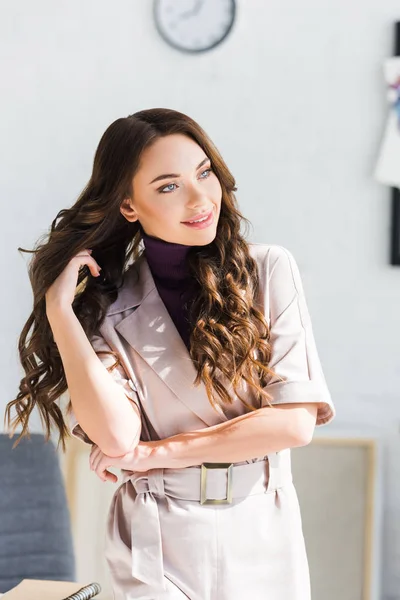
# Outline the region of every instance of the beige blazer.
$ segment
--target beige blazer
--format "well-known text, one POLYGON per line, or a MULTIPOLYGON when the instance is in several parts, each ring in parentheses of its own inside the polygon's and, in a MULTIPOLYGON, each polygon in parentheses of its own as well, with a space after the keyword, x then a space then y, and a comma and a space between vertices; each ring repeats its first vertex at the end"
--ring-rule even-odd
MULTIPOLYGON (((159 295, 146 259, 143 254, 136 264, 131 265, 117 299, 110 307, 99 333, 90 341, 96 351, 111 349, 118 353, 123 366, 113 370, 113 375, 129 397, 138 404, 143 418, 142 440, 162 439, 173 435, 214 425, 245 413, 244 405, 236 397, 226 414, 217 413, 209 403, 204 385, 193 386, 196 372, 188 351, 159 295)), ((252 243, 249 248, 259 267, 260 285, 257 302, 266 317, 270 327, 272 352, 270 366, 285 382, 272 380, 267 387, 273 404, 311 402, 319 403, 317 426, 329 422, 334 416, 334 407, 321 367, 298 267, 291 253, 283 247, 252 243)), ((72 412, 70 426, 74 435, 87 441, 72 412)), ((114 364, 114 357, 101 358, 106 366, 114 364)))
MULTIPOLYGON (((184 470, 157 469, 144 473, 133 474, 116 490, 108 516, 105 552, 111 576, 115 600, 149 599, 190 600, 265 600, 310 600, 309 573, 297 496, 291 478, 290 449, 236 466, 233 477, 236 497, 231 505, 210 506, 199 503, 199 467, 184 470)), ((117 299, 110 307, 99 333, 90 341, 96 350, 115 350, 121 359, 121 365, 111 373, 130 399, 137 403, 142 417, 142 440, 154 440, 211 426, 243 414, 246 407, 232 394, 233 404, 223 412, 214 410, 208 400, 204 385, 193 386, 196 373, 188 351, 158 293, 144 254, 129 269, 117 299)), ((311 402, 318 403, 317 426, 328 422, 334 417, 334 409, 319 360, 298 267, 291 253, 283 247, 251 243, 250 250, 258 265, 260 276, 259 294, 255 301, 266 317, 270 327, 272 352, 270 366, 283 380, 274 379, 266 386, 273 404, 311 402)), ((73 435, 90 442, 72 412, 70 425, 73 435)), ((248 402, 254 402, 251 392, 243 386, 248 402)), ((107 366, 114 363, 114 357, 101 358, 107 366)), ((216 489, 222 482, 214 478, 216 489)))

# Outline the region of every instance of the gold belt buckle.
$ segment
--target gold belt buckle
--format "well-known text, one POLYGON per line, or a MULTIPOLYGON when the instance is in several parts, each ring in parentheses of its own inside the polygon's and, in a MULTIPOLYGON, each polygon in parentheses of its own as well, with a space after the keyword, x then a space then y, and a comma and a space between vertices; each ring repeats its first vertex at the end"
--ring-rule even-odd
POLYGON ((209 505, 232 504, 232 471, 233 463, 203 463, 201 466, 201 492, 200 505, 209 505), (227 469, 227 479, 226 498, 220 499, 207 499, 206 494, 207 471, 210 469, 227 469))

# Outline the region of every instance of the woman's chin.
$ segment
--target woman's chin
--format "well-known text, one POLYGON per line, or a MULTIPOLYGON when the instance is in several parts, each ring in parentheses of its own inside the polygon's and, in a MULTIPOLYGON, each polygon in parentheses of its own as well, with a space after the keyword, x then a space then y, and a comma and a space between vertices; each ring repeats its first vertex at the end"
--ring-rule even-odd
POLYGON ((185 236, 187 241, 181 242, 187 245, 198 246, 205 246, 209 244, 214 240, 216 236, 216 231, 213 227, 211 231, 205 231, 207 230, 190 232, 189 231, 189 235, 185 236))

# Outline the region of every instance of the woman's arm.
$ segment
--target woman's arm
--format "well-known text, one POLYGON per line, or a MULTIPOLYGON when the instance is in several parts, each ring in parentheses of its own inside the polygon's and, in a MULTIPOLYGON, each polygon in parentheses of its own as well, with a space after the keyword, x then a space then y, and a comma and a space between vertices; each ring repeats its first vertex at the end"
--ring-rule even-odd
POLYGON ((318 403, 313 403, 277 405, 272 408, 263 408, 232 419, 226 422, 200 430, 176 435, 159 441, 141 442, 123 457, 112 458, 93 445, 90 457, 90 467, 103 480, 117 481, 117 476, 106 469, 113 467, 134 471, 145 471, 157 468, 182 468, 201 464, 205 462, 224 463, 233 463, 261 457, 284 449, 306 445, 311 441, 316 422, 318 403))
POLYGON ((315 425, 317 412, 317 404, 290 404, 264 408, 235 418, 223 423, 200 430, 188 433, 179 434, 169 438, 152 443, 152 460, 157 468, 182 468, 200 464, 204 462, 219 462, 232 463, 260 457, 288 448, 307 445, 311 441, 315 425))
POLYGON ((125 454, 138 443, 140 434, 140 419, 139 410, 135 403, 128 398, 96 354, 72 308, 72 307, 47 308, 47 315, 63 364, 72 405, 76 417, 82 428, 92 441, 108 456, 117 457, 125 454))

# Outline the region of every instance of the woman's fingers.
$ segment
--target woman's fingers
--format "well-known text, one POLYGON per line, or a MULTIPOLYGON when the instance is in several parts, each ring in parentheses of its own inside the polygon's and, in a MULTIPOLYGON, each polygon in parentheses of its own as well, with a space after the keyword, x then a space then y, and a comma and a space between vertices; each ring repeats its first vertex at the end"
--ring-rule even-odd
POLYGON ((110 481, 114 483, 116 483, 118 480, 118 476, 113 473, 109 471, 105 470, 107 471, 104 471, 105 477, 106 475, 106 480, 110 481))
POLYGON ((93 445, 91 451, 89 459, 90 467, 96 474, 98 477, 104 481, 108 481, 117 482, 119 478, 114 474, 107 470, 107 466, 109 466, 110 458, 105 455, 100 449, 97 445, 93 445))
POLYGON ((81 251, 72 258, 64 269, 50 286, 45 295, 46 303, 46 310, 50 310, 55 307, 70 306, 74 301, 80 268, 87 266, 90 272, 93 277, 99 277, 101 268, 91 255, 91 249, 87 249, 81 251))
POLYGON ((89 461, 90 469, 94 468, 93 467, 93 461, 95 454, 98 449, 98 446, 95 444, 93 444, 90 452, 89 461))
POLYGON ((95 446, 94 449, 92 447, 92 451, 90 457, 90 465, 92 470, 96 470, 98 464, 101 459, 102 452, 98 446, 95 446))
POLYGON ((72 260, 78 262, 78 269, 84 266, 88 266, 89 269, 92 275, 96 277, 100 275, 101 268, 94 258, 91 257, 91 252, 87 251, 81 251, 80 253, 74 256, 72 260))

